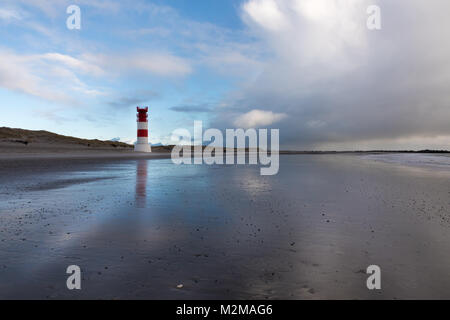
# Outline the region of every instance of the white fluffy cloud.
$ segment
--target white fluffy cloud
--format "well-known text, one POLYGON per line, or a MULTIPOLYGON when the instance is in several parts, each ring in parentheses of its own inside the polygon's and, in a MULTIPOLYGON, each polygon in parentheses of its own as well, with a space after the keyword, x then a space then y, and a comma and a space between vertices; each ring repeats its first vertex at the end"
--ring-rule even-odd
POLYGON ((68 102, 71 98, 58 90, 52 90, 48 80, 44 78, 43 66, 39 57, 37 57, 26 55, 18 55, 10 51, 0 50, 0 86, 12 90, 21 92, 51 101, 63 101, 68 102))
POLYGON ((88 61, 76 58, 68 55, 57 53, 47 53, 39 56, 38 57, 49 61, 55 63, 60 63, 65 66, 71 69, 76 70, 80 72, 97 76, 101 76, 105 75, 105 71, 97 65, 93 64, 88 61))
POLYGON ((98 67, 80 59, 75 58, 71 56, 57 53, 37 54, 21 54, 8 50, 0 49, 0 86, 12 90, 21 92, 53 102, 67 103, 72 104, 76 101, 72 97, 75 92, 90 96, 103 94, 94 87, 81 80, 80 75, 84 74, 93 75, 102 75, 105 73, 98 67))
POLYGON ((249 1, 243 5, 244 11, 249 17, 253 21, 262 27, 268 30, 273 31, 278 31, 283 30, 286 26, 286 20, 278 5, 276 1, 270 0, 260 0, 256 1, 249 1))
POLYGON ((146 54, 116 55, 97 55, 85 54, 75 57, 70 55, 53 52, 41 54, 21 54, 0 48, 0 86, 8 89, 25 93, 53 102, 59 102, 72 104, 76 102, 72 96, 76 93, 86 96, 96 96, 105 94, 102 90, 82 79, 94 77, 98 80, 112 75, 117 76, 134 72, 159 76, 176 77, 187 75, 192 71, 190 64, 183 59, 167 54, 146 54))
POLYGON ((256 109, 248 112, 237 117, 234 122, 235 126, 242 128, 257 128, 263 126, 268 126, 281 120, 286 117, 286 114, 280 113, 274 113, 270 111, 265 111, 256 109))

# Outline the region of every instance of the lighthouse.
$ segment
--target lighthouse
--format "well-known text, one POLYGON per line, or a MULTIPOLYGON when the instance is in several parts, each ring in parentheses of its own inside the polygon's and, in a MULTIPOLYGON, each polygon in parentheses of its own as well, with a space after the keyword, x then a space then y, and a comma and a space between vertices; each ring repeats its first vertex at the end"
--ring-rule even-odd
POLYGON ((151 146, 149 145, 148 138, 148 107, 143 108, 137 107, 137 141, 135 145, 135 152, 151 152, 151 146))

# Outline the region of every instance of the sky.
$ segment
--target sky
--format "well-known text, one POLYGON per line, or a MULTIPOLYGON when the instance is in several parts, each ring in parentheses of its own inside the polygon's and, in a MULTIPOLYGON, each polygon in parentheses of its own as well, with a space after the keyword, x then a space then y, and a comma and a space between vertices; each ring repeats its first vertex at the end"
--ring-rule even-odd
POLYGON ((136 106, 150 106, 150 142, 169 144, 172 131, 180 127, 193 131, 193 120, 202 120, 205 128, 259 128, 280 129, 280 148, 295 150, 442 149, 450 149, 450 5, 447 0, 199 0, 135 0, 129 1, 101 0, 0 0, 0 126, 49 131, 77 137, 132 142, 136 139, 136 106), (75 4, 81 9, 81 29, 68 29, 66 8, 75 4), (372 4, 380 7, 381 29, 372 31, 367 27, 368 9, 372 4))

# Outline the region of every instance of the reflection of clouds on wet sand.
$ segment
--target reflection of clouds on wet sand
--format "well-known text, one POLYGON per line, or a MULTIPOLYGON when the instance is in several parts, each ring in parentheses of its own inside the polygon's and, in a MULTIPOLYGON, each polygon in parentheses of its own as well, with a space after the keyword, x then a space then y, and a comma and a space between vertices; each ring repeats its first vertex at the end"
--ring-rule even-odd
POLYGON ((410 168, 423 168, 432 169, 450 172, 450 154, 429 154, 407 153, 384 153, 382 154, 375 154, 365 155, 361 157, 364 159, 393 164, 407 166, 410 168))
POLYGON ((230 173, 233 177, 233 185, 249 195, 249 196, 254 197, 264 196, 266 193, 271 191, 271 187, 270 182, 271 181, 270 177, 260 175, 259 168, 253 167, 252 169, 248 168, 245 170, 235 170, 234 172, 230 173))
MULTIPOLYGON (((299 156, 281 156, 281 170, 277 176, 261 177, 258 166, 174 166, 170 160, 128 161, 99 165, 92 176, 114 175, 115 179, 103 179, 83 184, 40 191, 8 190, 0 184, 0 197, 9 199, 0 206, 2 226, 0 249, 1 264, 0 276, 8 281, 0 282, 0 297, 69 298, 73 294, 65 289, 65 268, 70 264, 81 265, 84 278, 79 298, 255 298, 311 298, 445 297, 450 284, 445 275, 450 264, 448 202, 449 180, 438 173, 416 174, 385 164, 378 166, 354 156, 299 156), (359 272, 371 264, 380 264, 383 274, 383 293, 374 295, 365 288, 366 274, 359 272), (182 290, 175 288, 180 282, 184 285, 182 290)), ((49 175, 35 175, 32 185, 48 183, 49 175)), ((73 165, 72 170, 81 172, 83 168, 73 165)))

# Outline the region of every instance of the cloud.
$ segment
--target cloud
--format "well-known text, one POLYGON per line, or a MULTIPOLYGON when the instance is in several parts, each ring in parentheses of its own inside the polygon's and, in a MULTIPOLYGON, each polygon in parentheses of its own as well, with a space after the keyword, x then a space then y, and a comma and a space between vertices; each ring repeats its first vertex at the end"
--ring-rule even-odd
POLYGON ((157 47, 165 48, 172 47, 182 51, 189 59, 183 58, 185 74, 190 74, 194 67, 207 68, 214 73, 232 77, 253 74, 261 67, 258 62, 262 47, 255 46, 245 31, 228 29, 206 22, 193 21, 183 16, 176 10, 167 6, 155 5, 147 2, 135 7, 141 13, 150 16, 144 27, 118 31, 121 35, 138 43, 152 43, 157 47))
POLYGON ((51 101, 69 101, 71 100, 69 96, 57 90, 50 89, 47 80, 41 77, 42 73, 35 69, 39 69, 39 59, 32 56, 22 55, 18 55, 12 52, 0 50, 0 86, 12 90, 21 92, 51 101))
POLYGON ((163 27, 154 27, 150 28, 142 28, 134 30, 130 30, 125 33, 127 34, 134 37, 151 36, 167 37, 171 35, 171 30, 167 28, 163 27))
POLYGON ((121 6, 120 2, 113 0, 79 0, 75 1, 69 0, 3 0, 3 1, 16 4, 18 3, 28 8, 37 8, 40 12, 53 19, 61 15, 66 13, 65 9, 70 5, 75 4, 80 6, 81 8, 88 7, 103 11, 116 13, 120 10, 121 6))
POLYGON ((259 0, 255 1, 250 1, 246 2, 243 6, 243 12, 247 15, 249 20, 257 24, 263 28, 272 31, 277 31, 282 30, 286 26, 286 22, 285 18, 278 5, 276 1, 270 0, 259 0))
MULTIPOLYGON (((102 55, 82 54, 76 57, 71 55, 54 52, 39 54, 20 54, 13 51, 0 48, 0 86, 11 90, 18 91, 53 102, 74 103, 72 96, 74 92, 87 96, 98 96, 107 94, 104 89, 98 89, 98 83, 105 83, 111 77, 121 77, 125 74, 139 73, 145 75, 152 75, 168 77, 174 77, 183 76, 191 72, 191 68, 183 59, 167 54, 152 54, 118 55, 110 56, 102 55), (97 83, 96 86, 89 85, 88 82, 97 83)), ((110 103, 114 107, 145 102, 150 98, 154 98, 157 94, 149 91, 144 92, 140 91, 138 96, 122 97, 110 103)))
POLYGON ((116 0, 77 1, 84 8, 89 6, 89 29, 84 29, 82 41, 74 36, 67 37, 64 21, 69 0, 4 0, 5 8, 0 9, 0 22, 16 21, 14 28, 25 30, 9 39, 11 48, 16 44, 17 51, 0 49, 0 86, 57 103, 75 103, 75 98, 84 103, 86 97, 108 96, 102 100, 116 108, 144 103, 154 96, 130 91, 133 86, 167 88, 165 80, 173 87, 174 80, 187 79, 194 81, 195 87, 199 78, 217 77, 204 99, 220 101, 211 109, 196 95, 190 102, 170 108, 176 112, 208 112, 207 117, 214 117, 212 125, 219 128, 235 125, 252 126, 280 125, 282 145, 298 148, 317 148, 337 146, 350 149, 390 142, 410 144, 441 141, 450 135, 448 120, 450 116, 450 45, 447 40, 450 35, 450 2, 443 0, 407 0, 400 1, 376 0, 245 0, 239 9, 244 25, 243 29, 226 29, 213 24, 186 19, 173 8, 139 0, 129 7, 116 0), (381 6, 382 28, 379 32, 366 29, 367 6, 375 4, 381 6), (103 30, 108 30, 109 38, 101 39, 103 30), (234 90, 226 91, 233 84, 234 90))
POLYGON ((259 60, 257 52, 252 52, 248 48, 235 44, 231 44, 228 46, 225 45, 216 47, 205 46, 205 56, 200 60, 203 64, 208 66, 217 73, 227 76, 228 75, 243 78, 247 78, 250 76, 257 76, 264 65, 259 60))
POLYGON ((120 97, 112 101, 108 102, 108 105, 115 108, 126 108, 132 106, 138 106, 147 103, 147 102, 156 98, 160 97, 160 95, 156 92, 149 90, 145 90, 137 92, 136 92, 127 96, 120 97))
POLYGON ((169 108, 171 110, 176 112, 187 113, 201 113, 212 112, 212 109, 207 105, 201 104, 203 105, 188 105, 176 106, 169 108))
POLYGON ((48 16, 53 18, 57 16, 58 12, 63 12, 65 11, 61 11, 64 6, 64 2, 62 1, 46 0, 4 0, 7 2, 24 5, 30 8, 31 7, 36 8, 43 13, 48 16))
POLYGON ((139 105, 147 99, 135 97, 122 97, 118 99, 117 100, 108 102, 108 105, 115 108, 124 108, 132 106, 137 106, 139 105))
POLYGON ((94 64, 75 58, 71 56, 58 53, 47 53, 40 56, 43 57, 42 58, 54 63, 60 63, 66 66, 71 69, 76 70, 83 73, 98 76, 103 76, 107 73, 98 66, 94 64))
POLYGON ((74 92, 77 92, 87 96, 96 96, 104 94, 101 91, 89 85, 80 79, 80 74, 95 75, 103 75, 104 73, 99 67, 90 64, 82 60, 66 55, 57 53, 37 54, 19 54, 10 50, 0 49, 0 86, 12 90, 17 91, 44 99, 53 102, 59 102, 73 104, 76 100, 72 97, 74 92))
POLYGON ((103 69, 107 69, 111 72, 117 75, 128 73, 135 73, 152 74, 157 76, 172 77, 183 77, 193 72, 192 68, 190 64, 187 60, 169 53, 149 52, 147 53, 124 53, 120 55, 114 54, 109 55, 103 54, 85 54, 84 57, 90 64, 99 66, 103 69))
POLYGON ((12 20, 21 20, 22 18, 22 17, 18 11, 12 9, 0 8, 0 20, 3 20, 8 22, 12 20))
POLYGON ((270 111, 266 111, 255 109, 242 115, 238 116, 234 123, 235 126, 243 128, 255 128, 264 126, 268 126, 274 123, 278 122, 286 117, 288 115, 281 113, 274 113, 270 111))
POLYGON ((450 2, 441 0, 425 2, 417 0, 406 1, 375 1, 381 7, 382 28, 379 32, 366 29, 367 9, 374 1, 356 0, 247 0, 242 7, 242 15, 250 33, 256 37, 269 53, 260 62, 263 66, 257 78, 251 77, 225 98, 226 108, 221 108, 213 124, 219 127, 237 123, 251 125, 250 116, 238 116, 250 113, 256 108, 290 116, 284 118, 280 130, 282 145, 302 149, 329 147, 335 145, 347 149, 356 149, 362 146, 370 148, 374 141, 395 141, 400 144, 421 137, 433 144, 436 136, 450 136, 450 93, 450 45, 446 39, 450 37, 450 21, 444 17, 450 10, 450 2))

